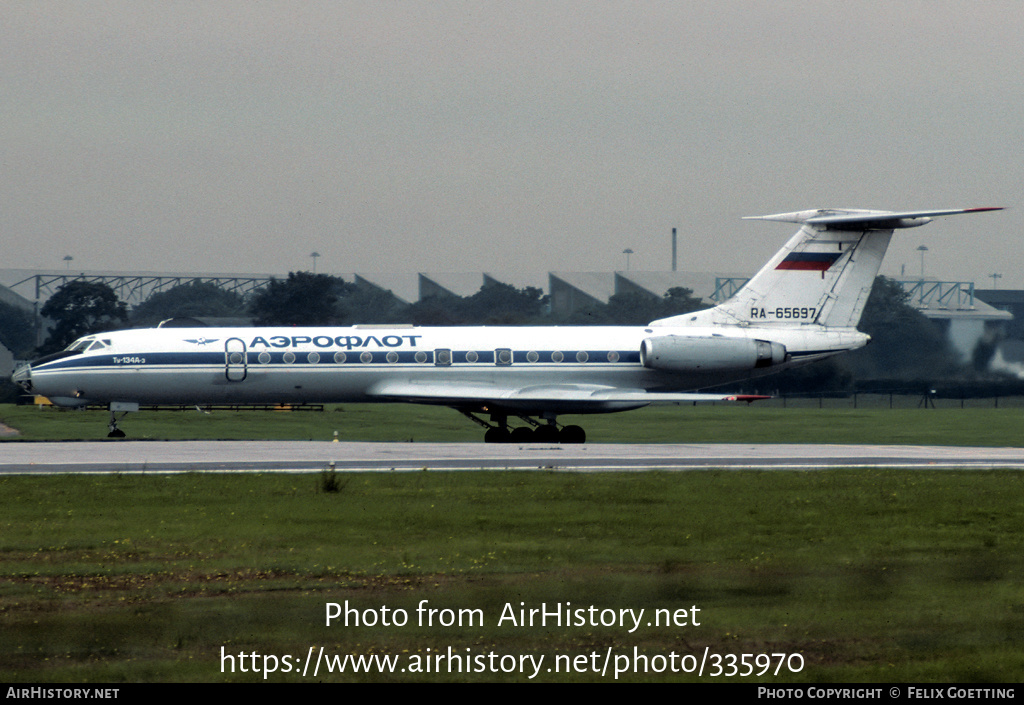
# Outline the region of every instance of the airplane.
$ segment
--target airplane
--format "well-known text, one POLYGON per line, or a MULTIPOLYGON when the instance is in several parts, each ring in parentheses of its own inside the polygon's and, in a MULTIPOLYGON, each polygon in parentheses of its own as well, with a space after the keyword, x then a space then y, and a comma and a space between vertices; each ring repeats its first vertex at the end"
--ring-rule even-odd
POLYGON ((13 372, 12 381, 60 406, 108 405, 110 437, 125 437, 117 421, 143 405, 174 405, 401 402, 450 406, 485 428, 484 442, 585 442, 586 433, 580 426, 557 424, 558 415, 618 412, 654 404, 708 401, 752 401, 768 397, 695 391, 782 371, 865 346, 870 338, 856 328, 894 230, 921 226, 940 216, 991 211, 1002 208, 896 212, 853 209, 820 209, 746 218, 800 224, 798 232, 730 299, 712 308, 653 321, 646 326, 584 327, 420 327, 397 325, 358 325, 350 327, 157 328, 114 331, 81 337, 63 351, 37 359, 13 372), (509 419, 516 417, 524 423, 510 428, 509 419))

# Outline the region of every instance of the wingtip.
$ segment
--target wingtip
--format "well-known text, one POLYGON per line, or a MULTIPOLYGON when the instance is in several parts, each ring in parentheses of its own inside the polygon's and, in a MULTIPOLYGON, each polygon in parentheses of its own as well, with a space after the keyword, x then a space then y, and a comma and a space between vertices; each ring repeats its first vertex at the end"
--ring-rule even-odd
POLYGON ((755 401, 770 399, 774 397, 764 395, 742 394, 737 395, 733 395, 726 398, 727 401, 741 401, 749 404, 755 401))

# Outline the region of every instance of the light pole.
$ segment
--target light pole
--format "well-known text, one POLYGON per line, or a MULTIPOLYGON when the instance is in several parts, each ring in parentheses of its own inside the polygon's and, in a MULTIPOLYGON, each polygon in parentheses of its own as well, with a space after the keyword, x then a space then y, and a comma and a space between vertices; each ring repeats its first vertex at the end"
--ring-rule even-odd
POLYGON ((625 248, 622 253, 626 255, 626 270, 629 271, 630 267, 630 255, 634 254, 633 250, 629 248, 625 248))
POLYGON ((924 274, 925 270, 924 261, 924 256, 928 249, 925 245, 920 245, 917 249, 921 254, 921 281, 924 281, 924 274))
POLYGON ((73 260, 73 257, 69 255, 66 255, 62 258, 66 265, 66 270, 69 270, 70 266, 70 264, 73 260))
POLYGON ((994 273, 989 275, 989 277, 993 279, 993 289, 997 289, 998 288, 997 284, 997 280, 1002 278, 1002 275, 999 273, 994 273))
POLYGON ((316 272, 316 264, 317 258, 321 256, 318 252, 314 251, 310 255, 313 261, 313 270, 312 270, 315 275, 316 272))

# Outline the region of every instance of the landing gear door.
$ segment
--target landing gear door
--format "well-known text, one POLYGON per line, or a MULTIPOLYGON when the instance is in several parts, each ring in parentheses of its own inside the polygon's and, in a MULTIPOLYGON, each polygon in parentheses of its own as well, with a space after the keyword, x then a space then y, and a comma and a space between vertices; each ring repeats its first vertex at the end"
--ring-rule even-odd
POLYGON ((228 338, 225 343, 225 371, 227 380, 233 382, 239 382, 245 380, 247 373, 247 365, 246 344, 241 338, 228 338))

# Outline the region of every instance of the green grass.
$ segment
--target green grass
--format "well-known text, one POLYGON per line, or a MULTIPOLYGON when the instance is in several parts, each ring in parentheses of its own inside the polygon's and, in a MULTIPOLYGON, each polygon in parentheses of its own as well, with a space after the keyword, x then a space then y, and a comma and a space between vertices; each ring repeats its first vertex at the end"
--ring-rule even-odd
MULTIPOLYGON (((322 475, 0 476, 0 680, 41 682, 262 680, 260 674, 220 673, 219 653, 304 656, 312 645, 340 655, 398 654, 407 660, 452 647, 460 654, 543 654, 547 658, 631 653, 634 646, 646 655, 801 653, 804 671, 759 679, 764 682, 917 681, 1020 681, 1024 627, 1022 482, 1020 472, 922 472, 862 470, 817 472, 481 473, 338 474, 338 492, 326 492, 322 475), (700 608, 700 626, 639 628, 633 635, 619 627, 524 627, 496 624, 504 606, 565 604, 651 611, 700 608), (325 604, 347 602, 361 610, 406 609, 415 622, 404 627, 324 626, 325 604), (483 626, 417 626, 414 611, 422 599, 435 608, 481 610, 483 626)), ((1024 410, 1010 401, 918 410, 915 400, 861 400, 854 409, 851 400, 771 402, 749 406, 656 407, 620 414, 559 419, 584 425, 592 442, 696 442, 897 443, 1016 446, 1024 439, 1024 410)), ((482 430, 449 409, 402 405, 348 405, 319 412, 145 412, 129 415, 123 425, 132 438, 328 439, 480 442, 482 430)), ((105 436, 107 413, 0 406, 0 421, 21 430, 21 440, 95 439, 105 436)), ((321 674, 317 680, 527 680, 522 674, 381 674, 321 674)), ((705 675, 629 673, 623 680, 724 680, 705 675)), ((612 680, 589 673, 543 673, 539 680, 612 680)), ((276 673, 269 680, 300 682, 300 675, 276 673)))
MULTIPOLYGON (((1004 446, 1020 446, 1024 441, 1024 407, 1004 398, 997 409, 989 399, 987 407, 971 406, 961 409, 957 400, 933 409, 916 408, 905 398, 892 410, 879 398, 868 408, 853 408, 850 400, 823 400, 824 408, 817 408, 817 401, 797 403, 778 400, 746 406, 733 404, 653 407, 615 414, 559 417, 560 424, 581 424, 587 431, 589 443, 689 443, 700 442, 739 443, 855 443, 1004 446)), ((254 411, 239 412, 145 411, 128 415, 120 424, 131 439, 219 439, 330 440, 336 431, 340 440, 383 441, 482 442, 483 430, 455 411, 446 408, 397 404, 328 406, 324 412, 254 411)), ((69 440, 105 438, 109 413, 102 411, 80 411, 0 405, 0 422, 21 431, 20 440, 69 440)))
MULTIPOLYGON (((558 473, 383 473, 344 475, 340 492, 322 492, 320 475, 0 476, 0 681, 61 682, 262 680, 260 674, 220 674, 220 651, 300 656, 314 645, 335 654, 400 654, 405 660, 453 647, 457 653, 542 654, 547 658, 607 653, 686 654, 801 653, 807 666, 799 673, 760 678, 762 682, 917 681, 1000 682, 1021 680, 1024 642, 1024 474, 1009 471, 927 472, 861 470, 820 472, 558 473), (596 626, 528 627, 496 624, 506 603, 531 607, 569 602, 575 607, 699 610, 700 626, 622 628, 596 626), (327 602, 347 602, 361 610, 406 609, 412 621, 404 627, 324 625, 327 602), (486 621, 470 626, 418 626, 415 609, 422 599, 434 608, 479 609, 486 621)), ((527 680, 515 674, 320 674, 318 680, 527 680)), ((725 680, 676 674, 627 675, 624 680, 725 680)), ((543 673, 538 680, 613 680, 609 675, 543 673)), ((301 675, 278 673, 268 680, 299 682, 301 675)))

